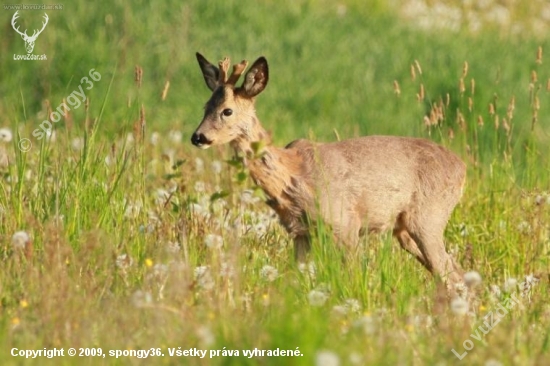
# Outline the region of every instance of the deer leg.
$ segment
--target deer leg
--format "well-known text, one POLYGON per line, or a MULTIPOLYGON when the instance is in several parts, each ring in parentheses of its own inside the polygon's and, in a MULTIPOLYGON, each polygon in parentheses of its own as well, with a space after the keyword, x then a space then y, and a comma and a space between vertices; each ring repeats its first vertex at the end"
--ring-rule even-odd
POLYGON ((302 263, 306 263, 307 256, 311 248, 311 244, 309 235, 305 234, 301 234, 296 236, 295 236, 293 240, 294 244, 294 254, 296 262, 302 263))
POLYGON ((424 256, 418 247, 417 243, 415 242, 406 230, 402 229, 394 229, 393 235, 396 237, 402 248, 411 254, 426 268, 431 271, 427 264, 426 260, 424 256))
POLYGON ((418 238, 417 243, 419 243, 419 247, 426 259, 427 267, 433 275, 439 276, 446 283, 448 288, 452 288, 457 284, 462 283, 463 271, 448 253, 446 252, 442 238, 422 236, 422 239, 418 238))
POLYGON ((432 274, 441 278, 447 285, 448 290, 452 293, 454 292, 454 286, 463 282, 463 271, 460 267, 446 251, 443 239, 443 235, 447 220, 440 217, 432 217, 424 220, 420 223, 414 221, 408 228, 410 236, 416 243, 425 260, 425 266, 432 274))
POLYGON ((332 227, 335 241, 343 246, 350 254, 355 254, 359 246, 360 233, 361 229, 361 222, 358 216, 350 215, 344 220, 340 220, 333 223, 332 227))
POLYGON ((403 213, 398 216, 395 227, 392 234, 396 237, 402 248, 411 254, 425 267, 430 271, 432 270, 428 266, 423 254, 420 250, 417 244, 406 230, 406 213, 403 213))

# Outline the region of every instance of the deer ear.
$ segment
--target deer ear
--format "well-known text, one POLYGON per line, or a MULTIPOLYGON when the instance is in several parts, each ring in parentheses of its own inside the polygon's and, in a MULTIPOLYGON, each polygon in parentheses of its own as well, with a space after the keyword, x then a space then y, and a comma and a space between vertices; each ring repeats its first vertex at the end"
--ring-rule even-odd
POLYGON ((199 65, 203 74, 204 79, 209 89, 213 91, 217 88, 218 84, 219 76, 219 69, 206 60, 201 54, 197 52, 196 55, 199 65))
POLYGON ((260 93, 264 90, 268 82, 269 77, 267 60, 263 57, 259 57, 254 63, 248 71, 245 76, 244 81, 240 89, 243 94, 248 97, 254 97, 260 93))

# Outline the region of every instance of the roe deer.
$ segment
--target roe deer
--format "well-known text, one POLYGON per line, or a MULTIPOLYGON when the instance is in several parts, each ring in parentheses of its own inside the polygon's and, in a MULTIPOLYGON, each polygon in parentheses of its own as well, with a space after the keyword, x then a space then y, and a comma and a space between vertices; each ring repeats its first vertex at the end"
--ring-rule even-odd
POLYGON ((283 149, 271 145, 270 135, 261 125, 255 113, 255 97, 264 90, 268 81, 268 64, 264 57, 258 58, 245 75, 242 85, 237 88, 236 83, 248 65, 246 61, 234 65, 232 73, 228 74, 230 62, 226 57, 217 68, 198 53, 196 55, 206 84, 214 92, 205 107, 204 118, 190 140, 197 147, 205 149, 213 145, 228 143, 242 156, 253 180, 263 189, 269 198, 267 202, 279 215, 282 224, 293 238, 296 260, 303 261, 310 247, 308 220, 319 218, 331 226, 337 239, 352 250, 356 247, 363 228, 373 233, 392 229, 402 248, 411 254, 434 275, 443 278, 449 289, 462 281, 462 271, 445 249, 443 235, 448 219, 461 196, 465 179, 465 165, 460 158, 445 148, 425 139, 387 136, 368 136, 330 143, 316 143, 302 139, 292 142, 283 149), (263 146, 259 154, 257 146, 263 146))

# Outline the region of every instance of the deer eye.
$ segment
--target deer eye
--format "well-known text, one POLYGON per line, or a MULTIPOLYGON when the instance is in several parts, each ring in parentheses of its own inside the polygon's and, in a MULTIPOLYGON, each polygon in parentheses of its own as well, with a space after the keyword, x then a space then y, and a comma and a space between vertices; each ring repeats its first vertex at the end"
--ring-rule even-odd
POLYGON ((222 112, 223 116, 229 117, 230 116, 233 114, 233 110, 231 109, 224 109, 222 112))

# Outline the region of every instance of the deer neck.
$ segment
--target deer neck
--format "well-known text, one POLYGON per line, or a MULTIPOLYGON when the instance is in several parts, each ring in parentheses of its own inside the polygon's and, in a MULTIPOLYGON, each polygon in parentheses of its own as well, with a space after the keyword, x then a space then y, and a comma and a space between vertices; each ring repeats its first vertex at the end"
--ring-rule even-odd
POLYGON ((267 202, 279 215, 284 226, 293 233, 302 230, 296 228, 297 222, 303 216, 305 209, 310 209, 313 201, 312 162, 311 155, 297 148, 279 148, 272 145, 269 135, 265 130, 261 129, 261 133, 257 134, 255 140, 239 143, 235 148, 243 152, 252 151, 245 155, 244 162, 254 182, 264 191, 268 198, 267 202), (256 146, 254 142, 260 143, 256 146))
POLYGON ((231 142, 231 145, 237 154, 249 158, 254 156, 257 152, 257 148, 260 146, 267 146, 271 145, 271 138, 269 133, 265 130, 256 117, 252 117, 247 123, 243 123, 240 136, 231 142))

